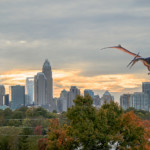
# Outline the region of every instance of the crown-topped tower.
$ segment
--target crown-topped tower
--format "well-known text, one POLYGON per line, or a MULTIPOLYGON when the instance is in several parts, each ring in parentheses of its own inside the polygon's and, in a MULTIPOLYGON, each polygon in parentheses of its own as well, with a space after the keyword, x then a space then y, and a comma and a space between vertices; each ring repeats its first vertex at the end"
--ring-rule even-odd
POLYGON ((46 95, 46 102, 48 105, 49 103, 52 108, 53 104, 52 106, 53 92, 53 84, 52 73, 50 64, 48 60, 49 59, 46 59, 43 65, 42 71, 44 74, 47 80, 46 95))

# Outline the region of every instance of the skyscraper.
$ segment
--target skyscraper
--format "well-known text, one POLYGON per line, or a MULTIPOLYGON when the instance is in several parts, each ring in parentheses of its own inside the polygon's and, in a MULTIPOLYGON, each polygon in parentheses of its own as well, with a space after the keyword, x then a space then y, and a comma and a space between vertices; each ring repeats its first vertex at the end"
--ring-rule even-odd
POLYGON ((34 78, 33 77, 30 77, 26 78, 26 90, 27 98, 25 103, 26 105, 30 105, 33 104, 33 96, 34 82, 34 78))
POLYGON ((25 105, 25 86, 15 85, 17 86, 11 86, 10 89, 10 93, 11 105, 11 109, 17 109, 25 105))
POLYGON ((45 60, 42 70, 42 71, 44 74, 47 80, 46 95, 46 103, 51 105, 52 108, 53 103, 52 105, 53 93, 53 84, 52 73, 50 64, 48 60, 45 60))
POLYGON ((4 85, 0 85, 0 106, 4 105, 3 104, 3 100, 5 93, 5 89, 4 85))
POLYGON ((34 96, 35 104, 43 107, 50 110, 51 111, 53 111, 54 107, 53 102, 53 84, 52 73, 50 64, 48 60, 45 60, 42 70, 42 72, 38 73, 37 74, 34 78, 34 96))
POLYGON ((80 90, 75 86, 71 86, 70 91, 68 93, 68 104, 67 102, 68 107, 70 107, 74 105, 73 99, 74 100, 78 94, 79 96, 80 94, 80 90))
POLYGON ((46 94, 47 80, 44 74, 45 73, 39 72, 41 73, 37 73, 37 74, 34 78, 34 91, 35 105, 37 105, 45 107, 47 104, 46 98, 46 94))

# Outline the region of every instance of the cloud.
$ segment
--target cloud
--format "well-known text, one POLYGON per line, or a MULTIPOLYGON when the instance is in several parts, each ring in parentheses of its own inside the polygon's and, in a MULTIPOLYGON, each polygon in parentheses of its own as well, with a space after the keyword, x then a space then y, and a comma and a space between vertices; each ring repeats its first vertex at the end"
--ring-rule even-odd
MULTIPOLYGON (((81 91, 83 94, 84 89, 92 89, 97 94, 103 95, 102 94, 105 90, 109 90, 110 92, 115 93, 115 96, 117 95, 116 93, 120 93, 120 94, 124 92, 128 93, 128 92, 132 93, 136 91, 141 89, 141 86, 142 82, 147 82, 150 80, 143 77, 130 74, 125 74, 105 75, 100 75, 89 77, 91 76, 86 76, 80 75, 81 71, 79 70, 74 71, 70 70, 68 72, 65 70, 53 70, 54 94, 55 97, 59 97, 61 90, 65 89, 69 91, 70 87, 73 86, 77 86, 81 91)), ((14 70, 9 72, 3 73, 0 77, 0 84, 2 84, 6 85, 6 90, 8 93, 8 88, 9 86, 18 84, 21 85, 25 85, 25 81, 26 77, 31 77, 35 75, 40 70, 29 70, 31 71, 25 70, 14 70)))

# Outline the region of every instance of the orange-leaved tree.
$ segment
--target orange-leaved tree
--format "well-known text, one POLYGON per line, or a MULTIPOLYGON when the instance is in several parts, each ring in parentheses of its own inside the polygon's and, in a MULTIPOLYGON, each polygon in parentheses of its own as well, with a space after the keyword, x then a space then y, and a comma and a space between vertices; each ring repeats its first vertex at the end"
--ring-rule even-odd
POLYGON ((133 150, 131 149, 142 150, 148 150, 150 149, 149 145, 149 141, 148 139, 150 138, 149 134, 150 132, 145 128, 144 123, 139 117, 135 115, 133 111, 125 113, 124 113, 122 117, 122 124, 121 122, 122 128, 120 130, 121 136, 122 134, 122 140, 121 138, 118 142, 118 148, 121 149, 128 149, 133 150))
POLYGON ((70 126, 66 125, 61 126, 58 120, 59 119, 54 119, 50 120, 50 125, 48 133, 48 138, 47 143, 46 150, 74 150, 76 146, 77 143, 73 137, 69 136, 69 127, 70 126))

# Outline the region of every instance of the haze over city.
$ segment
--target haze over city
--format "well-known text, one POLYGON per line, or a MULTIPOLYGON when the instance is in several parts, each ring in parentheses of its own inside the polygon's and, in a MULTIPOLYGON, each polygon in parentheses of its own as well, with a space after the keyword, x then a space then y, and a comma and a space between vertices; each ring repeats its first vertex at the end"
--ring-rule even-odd
POLYGON ((132 93, 137 91, 141 91, 141 86, 142 82, 150 82, 147 69, 139 61, 131 70, 125 66, 133 59, 133 57, 120 51, 112 49, 100 51, 101 48, 109 46, 114 46, 119 44, 135 53, 140 52, 140 55, 144 57, 149 56, 149 52, 150 46, 149 41, 150 33, 149 29, 150 23, 150 2, 147 0, 130 0, 122 1, 116 0, 108 1, 110 0, 100 1, 96 0, 90 1, 84 1, 54 0, 56 1, 24 0, 21 1, 17 0, 9 0, 3 1, 0 1, 0 17, 1 21, 0 38, 0 84, 4 84, 8 90, 9 85, 23 84, 24 86, 26 77, 34 76, 42 67, 43 62, 47 59, 49 60, 52 68, 54 87, 54 96, 59 96, 61 90, 70 88, 73 84, 82 90, 91 88, 96 93, 102 95, 105 90, 109 90, 116 98, 114 99, 118 101, 118 96, 122 93, 132 93))

